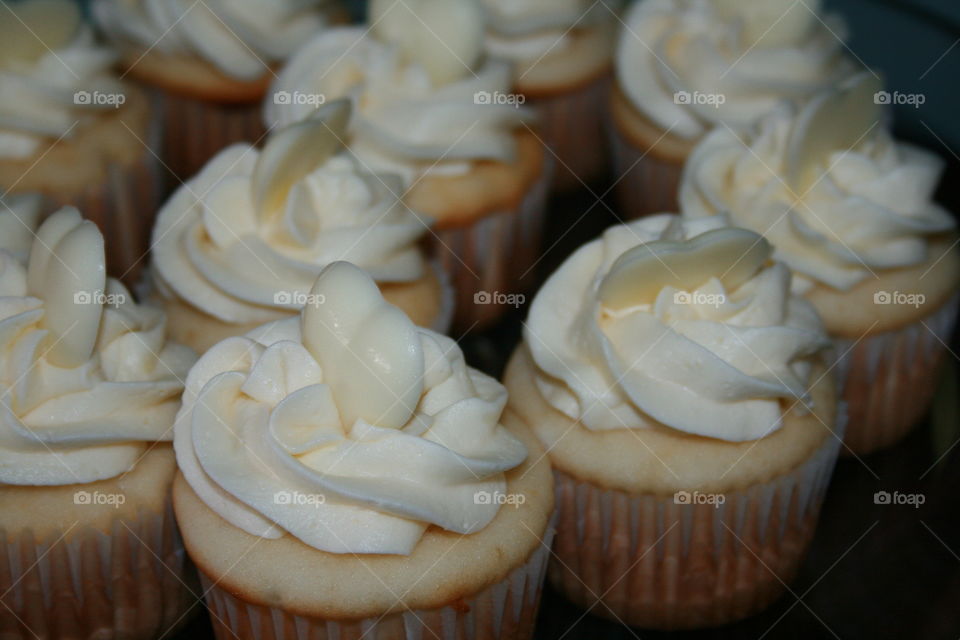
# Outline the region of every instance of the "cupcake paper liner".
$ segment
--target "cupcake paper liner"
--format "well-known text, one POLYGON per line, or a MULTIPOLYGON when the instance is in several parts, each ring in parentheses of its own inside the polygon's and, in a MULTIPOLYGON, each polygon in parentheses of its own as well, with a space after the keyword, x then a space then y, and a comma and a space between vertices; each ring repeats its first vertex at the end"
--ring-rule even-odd
POLYGON ((550 582, 573 602, 595 614, 636 626, 665 629, 696 628, 719 625, 749 616, 776 600, 794 575, 812 537, 822 500, 837 458, 844 421, 838 420, 837 437, 828 435, 823 444, 798 467, 771 480, 740 490, 722 492, 722 504, 696 503, 695 492, 679 492, 672 496, 630 493, 605 489, 555 470, 558 517, 555 557, 548 571, 550 582))
POLYGON ((161 514, 141 509, 136 520, 115 520, 110 536, 90 528, 71 532, 65 540, 56 535, 37 541, 31 531, 13 532, 0 529, 0 538, 5 544, 5 553, 0 555, 0 635, 5 640, 33 640, 39 638, 122 638, 134 640, 154 638, 169 632, 187 619, 186 613, 197 601, 194 596, 196 577, 188 563, 172 510, 170 502, 161 514))
POLYGON ((849 426, 846 433, 844 454, 864 455, 895 443, 902 438, 920 422, 928 410, 937 387, 937 375, 955 326, 960 298, 959 293, 927 318, 897 330, 866 337, 859 341, 842 338, 833 338, 837 357, 838 378, 843 386, 843 396, 849 407, 849 426))
POLYGON ((633 146, 627 137, 623 135, 612 120, 607 124, 609 144, 612 157, 612 167, 615 193, 622 217, 627 220, 664 212, 673 213, 679 210, 678 192, 684 163, 658 158, 653 150, 644 150, 633 146))
POLYGON ((525 564, 515 569, 503 580, 468 598, 462 599, 438 609, 404 611, 360 620, 329 620, 297 615, 275 608, 248 603, 216 585, 205 574, 201 576, 217 640, 425 640, 435 638, 439 640, 524 640, 532 638, 553 531, 549 526, 543 542, 531 555, 525 564))
POLYGON ((239 105, 214 103, 172 94, 155 88, 151 93, 155 108, 164 128, 164 138, 161 158, 172 176, 168 181, 167 188, 170 192, 200 171, 210 158, 228 145, 239 142, 257 143, 266 131, 262 119, 260 102, 239 105))
POLYGON ((539 116, 538 125, 543 140, 549 145, 556 157, 556 169, 554 173, 552 189, 562 191, 580 188, 595 181, 606 172, 608 153, 605 147, 604 125, 604 104, 610 89, 611 78, 609 73, 605 73, 586 85, 565 93, 541 98, 534 97, 528 98, 527 104, 536 110, 539 116))
POLYGON ((488 326, 497 320, 513 305, 519 306, 519 299, 512 296, 528 289, 536 279, 532 269, 539 257, 545 214, 547 192, 553 170, 553 157, 548 153, 541 175, 530 187, 517 208, 488 214, 463 227, 435 228, 427 239, 431 252, 450 276, 456 298, 453 326, 459 332, 488 326))
POLYGON ((430 261, 430 267, 435 273, 440 285, 441 293, 441 301, 439 313, 433 323, 429 328, 437 333, 446 334, 450 331, 452 324, 454 315, 456 299, 456 293, 451 281, 450 275, 438 260, 434 259, 430 261))

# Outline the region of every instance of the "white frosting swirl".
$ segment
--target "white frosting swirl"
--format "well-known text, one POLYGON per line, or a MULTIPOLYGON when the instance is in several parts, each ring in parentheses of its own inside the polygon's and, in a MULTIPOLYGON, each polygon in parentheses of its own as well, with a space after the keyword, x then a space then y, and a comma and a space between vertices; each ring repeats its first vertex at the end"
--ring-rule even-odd
POLYGON ((174 441, 179 466, 196 494, 224 519, 253 535, 276 538, 287 532, 316 549, 337 553, 409 554, 430 524, 465 535, 482 529, 496 514, 498 506, 476 496, 505 491, 504 473, 526 459, 526 447, 498 422, 506 400, 506 390, 494 380, 466 366, 458 346, 447 337, 415 326, 400 310, 385 302, 370 277, 351 264, 338 261, 323 271, 311 292, 325 303, 304 308, 300 316, 259 327, 246 337, 228 338, 208 351, 189 374, 174 441))
POLYGON ((205 0, 201 2, 190 0, 94 0, 93 13, 100 27, 112 38, 168 54, 196 56, 210 63, 226 75, 241 81, 253 81, 265 75, 271 64, 285 60, 308 39, 329 24, 323 7, 327 0, 205 0))
POLYGON ((39 221, 43 204, 43 199, 41 195, 36 193, 25 193, 21 194, 13 194, 0 198, 0 250, 4 250, 13 255, 21 262, 25 262, 28 256, 39 221))
MULTIPOLYGON (((795 273, 794 291, 804 292, 816 283, 846 291, 878 270, 918 265, 927 260, 930 236, 955 228, 951 215, 931 200, 944 166, 936 155, 893 139, 877 118, 864 113, 862 126, 830 108, 825 94, 798 112, 785 106, 764 119, 753 133, 740 138, 729 130, 717 129, 696 146, 687 163, 680 188, 681 209, 687 217, 701 217, 726 212, 734 224, 765 234, 775 248, 775 257, 788 264, 795 273), (846 148, 835 128, 845 129, 854 148, 846 148), (808 148, 819 140, 827 144, 820 149, 808 148)), ((859 99, 873 99, 869 89, 859 99)))
POLYGON ((534 299, 524 334, 537 369, 536 385, 550 405, 592 430, 662 426, 732 442, 760 438, 781 427, 785 408, 807 403, 811 357, 829 344, 817 314, 807 302, 789 293, 790 272, 783 264, 768 262, 769 247, 758 234, 726 227, 721 216, 683 223, 677 216, 663 214, 608 229, 601 238, 584 245, 552 275, 534 299))
POLYGON ((853 64, 843 55, 845 25, 831 14, 820 18, 820 1, 766 0, 640 0, 627 12, 616 55, 617 82, 632 104, 659 127, 685 139, 696 139, 720 123, 742 131, 784 99, 801 101, 853 72, 853 64), (685 91, 690 100, 678 100, 677 93, 685 91), (723 96, 710 100, 702 96, 723 96))
MULTIPOLYGON (((332 29, 318 35, 293 56, 272 87, 263 107, 267 126, 290 124, 306 117, 317 107, 299 96, 322 96, 326 101, 349 96, 357 112, 351 124, 350 150, 372 171, 400 174, 406 187, 426 173, 465 174, 477 160, 513 161, 516 151, 514 133, 521 123, 533 116, 527 110, 510 105, 485 103, 483 96, 505 95, 511 88, 511 69, 507 63, 490 61, 472 68, 464 65, 459 55, 449 64, 441 65, 444 74, 457 74, 452 79, 436 80, 433 73, 399 46, 380 41, 367 26, 332 29), (282 105, 274 97, 280 95, 292 97, 282 105)), ((482 31, 482 23, 474 27, 482 31)))
POLYGON ((122 103, 124 86, 110 75, 115 56, 106 48, 98 46, 89 27, 80 23, 78 10, 69 3, 30 1, 24 3, 23 15, 18 17, 6 15, 0 22, 0 158, 27 158, 37 153, 44 143, 71 136, 87 120, 122 103))
POLYGON ((153 265, 161 286, 213 317, 236 324, 261 323, 286 317, 303 305, 320 271, 335 260, 348 260, 363 268, 380 282, 414 282, 428 272, 419 242, 431 222, 408 209, 395 194, 403 191, 395 177, 362 173, 351 158, 343 154, 328 157, 337 150, 349 113, 348 102, 329 104, 310 119, 272 133, 262 152, 247 144, 232 145, 215 156, 200 173, 181 187, 161 210, 153 233, 153 265))
POLYGON ((181 379, 196 359, 192 351, 179 345, 165 343, 165 319, 159 310, 137 306, 121 283, 105 277, 103 239, 93 222, 83 221, 76 209, 66 207, 49 218, 39 229, 26 267, 9 253, 0 251, 0 433, 0 483, 23 485, 58 485, 90 482, 119 475, 134 466, 149 442, 172 439, 173 424, 183 386, 181 379))

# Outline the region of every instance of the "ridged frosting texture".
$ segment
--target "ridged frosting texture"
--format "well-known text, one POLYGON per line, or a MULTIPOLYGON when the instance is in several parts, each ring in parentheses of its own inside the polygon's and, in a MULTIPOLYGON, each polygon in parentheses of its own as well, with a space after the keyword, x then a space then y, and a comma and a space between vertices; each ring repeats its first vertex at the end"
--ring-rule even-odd
POLYGON ((117 107, 105 100, 122 100, 123 86, 110 72, 115 57, 110 50, 95 43, 92 30, 80 21, 79 11, 74 3, 64 1, 29 0, 3 9, 5 15, 0 22, 0 158, 27 158, 42 151, 45 146, 57 140, 70 137, 83 127, 84 122, 117 107), (11 11, 18 13, 16 17, 9 15, 11 11))
POLYGON ((310 289, 323 268, 336 260, 348 260, 365 269, 379 282, 412 282, 428 273, 420 242, 431 222, 406 207, 396 194, 403 191, 395 177, 367 174, 351 157, 340 152, 340 144, 349 115, 349 104, 343 100, 326 105, 308 119, 272 132, 262 151, 247 144, 234 145, 220 152, 161 208, 153 234, 153 271, 160 287, 213 317, 234 324, 262 323, 289 316, 305 303, 310 289))
POLYGON ((775 256, 795 270, 795 289, 802 292, 817 284, 844 291, 882 270, 916 265, 927 261, 930 238, 955 227, 952 217, 932 199, 944 166, 936 155, 892 138, 872 97, 879 85, 872 77, 863 76, 843 89, 822 94, 798 111, 786 106, 765 118, 753 133, 741 137, 721 128, 711 133, 693 151, 685 169, 680 190, 681 209, 687 217, 701 217, 726 212, 734 224, 763 233, 775 247, 775 256))
POLYGON ((821 15, 820 1, 766 0, 639 0, 626 12, 616 54, 615 62, 617 83, 633 105, 660 128, 685 139, 696 139, 720 123, 739 131, 745 129, 783 100, 801 101, 853 72, 855 66, 846 58, 844 49, 845 25, 833 15, 821 15), (676 98, 683 91, 691 100, 676 98), (721 96, 723 101, 701 96, 721 96))
POLYGON ((536 61, 549 55, 563 52, 568 45, 571 32, 577 29, 593 26, 601 22, 612 22, 620 4, 619 0, 604 0, 600 2, 588 0, 481 0, 487 15, 487 32, 485 43, 487 52, 494 57, 514 62, 536 61))
POLYGON ((498 422, 507 396, 502 384, 465 365, 461 351, 451 339, 414 325, 400 310, 385 302, 370 277, 351 264, 338 261, 321 273, 312 292, 323 303, 305 307, 300 316, 262 326, 244 337, 228 338, 208 351, 190 372, 176 428, 175 446, 179 467, 198 496, 225 520, 253 535, 274 538, 289 533, 315 549, 336 553, 409 554, 430 524, 465 535, 482 529, 497 514, 498 502, 481 498, 506 491, 504 473, 526 459, 526 447, 498 422))
POLYGON ((136 305, 122 284, 105 276, 103 239, 93 222, 83 221, 75 208, 64 208, 40 226, 26 266, 7 252, 0 251, 0 384, 3 396, 0 406, 0 484, 55 485, 86 483, 119 475, 132 467, 153 441, 171 440, 185 375, 196 358, 191 349, 166 342, 164 317, 159 310, 136 305))
POLYGON ((350 148, 369 169, 399 174, 408 187, 424 174, 464 174, 478 160, 513 161, 517 149, 513 134, 531 114, 515 105, 494 103, 493 96, 510 92, 512 73, 508 63, 483 59, 483 9, 467 0, 420 0, 416 2, 371 2, 371 25, 331 29, 316 36, 292 57, 272 86, 263 106, 267 126, 290 124, 305 117, 316 108, 316 101, 349 97, 357 110, 350 128, 350 148))
POLYGON ((685 223, 675 215, 662 214, 608 229, 600 238, 581 247, 547 281, 532 303, 524 335, 535 365, 535 384, 550 405, 591 430, 664 428, 730 441, 756 440, 780 428, 785 412, 807 410, 812 362, 829 344, 820 321, 810 304, 790 294, 790 273, 785 264, 769 261, 769 246, 756 233, 724 226, 719 216, 685 223))
POLYGON ((0 198, 0 249, 11 254, 21 261, 26 261, 32 245, 35 231, 39 223, 43 205, 42 197, 35 193, 25 193, 23 194, 10 194, 0 198))
POLYGON ((270 65, 287 59, 298 47, 328 24, 324 6, 330 3, 323 0, 206 0, 199 2, 188 0, 94 0, 93 13, 101 29, 111 38, 167 54, 197 57, 207 62, 224 74, 239 81, 254 81, 268 73, 270 65))

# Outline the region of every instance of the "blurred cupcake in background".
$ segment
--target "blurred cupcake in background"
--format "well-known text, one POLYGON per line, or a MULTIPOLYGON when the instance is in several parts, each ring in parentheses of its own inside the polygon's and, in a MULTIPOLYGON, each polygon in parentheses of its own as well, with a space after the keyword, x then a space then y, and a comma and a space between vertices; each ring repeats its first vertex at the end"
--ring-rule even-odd
POLYGON ((935 388, 938 365, 945 356, 956 318, 960 272, 956 225, 952 216, 931 199, 944 167, 941 158, 893 138, 883 124, 881 84, 873 75, 864 72, 832 91, 822 93, 800 110, 785 108, 765 118, 754 133, 742 139, 728 130, 718 128, 694 149, 684 173, 681 194, 683 213, 692 219, 728 211, 733 223, 764 234, 774 246, 776 257, 795 270, 794 289, 817 307, 834 339, 850 414, 846 443, 853 453, 864 454, 897 441, 926 414, 935 388))
POLYGON ((152 284, 155 298, 167 312, 171 336, 202 353, 225 337, 242 335, 260 324, 294 315, 306 304, 322 304, 308 295, 322 268, 337 260, 348 260, 371 273, 387 300, 404 310, 417 324, 445 332, 453 311, 453 294, 442 268, 429 262, 421 245, 431 220, 407 207, 394 193, 403 191, 396 176, 369 174, 342 150, 351 108, 347 99, 326 105, 303 121, 272 131, 261 151, 248 144, 235 144, 220 152, 197 175, 182 186, 161 209, 153 235, 152 284))
POLYGON ((35 193, 25 193, 12 195, 0 198, 0 249, 9 253, 22 262, 26 261, 38 226, 42 216, 44 203, 42 196, 35 193))
POLYGON ((72 206, 53 214, 39 229, 26 264, 0 250, 0 332, 4 337, 0 358, 3 395, 0 431, 0 539, 5 544, 0 558, 0 624, 4 637, 81 638, 104 637, 148 640, 172 631, 197 602, 188 585, 195 581, 190 572, 172 512, 171 491, 176 465, 171 441, 185 376, 196 358, 190 349, 166 341, 162 312, 135 304, 121 283, 105 276, 103 235, 72 206))
POLYGON ((550 147, 557 162, 553 187, 562 190, 588 185, 603 175, 607 166, 608 153, 605 144, 603 121, 610 82, 614 44, 620 23, 617 15, 622 4, 621 0, 482 0, 486 13, 487 31, 485 41, 486 53, 491 57, 509 62, 513 67, 513 94, 498 94, 496 99, 504 101, 519 100, 538 112, 538 133, 550 147))
POLYGON ((500 423, 507 392, 497 381, 467 366, 458 345, 448 337, 415 326, 399 309, 387 303, 368 274, 349 263, 337 262, 324 269, 310 293, 326 302, 303 308, 300 315, 263 326, 244 337, 229 338, 210 349, 190 372, 176 426, 175 446, 180 470, 174 489, 174 506, 188 552, 199 569, 217 637, 262 640, 292 638, 460 638, 529 640, 532 636, 551 537, 552 479, 542 449, 523 425, 500 423))
POLYGON ((111 51, 96 44, 91 27, 82 22, 78 5, 67 0, 28 0, 14 3, 2 2, 0 26, 0 193, 42 193, 55 206, 76 205, 109 236, 120 239, 108 247, 108 266, 112 274, 132 282, 146 252, 152 217, 159 200, 157 165, 150 149, 156 138, 148 99, 142 92, 121 81, 110 70, 116 59, 111 51))
POLYGON ((615 62, 615 84, 610 101, 610 130, 617 193, 623 216, 629 219, 659 211, 677 211, 677 191, 682 166, 695 144, 714 127, 744 132, 782 100, 801 102, 855 72, 858 66, 846 57, 844 41, 847 28, 837 16, 822 13, 820 0, 798 2, 787 0, 638 0, 626 13, 617 46, 615 62))
POLYGON ((310 115, 319 103, 349 96, 356 108, 349 132, 349 149, 367 170, 399 174, 407 204, 437 220, 429 237, 435 254, 452 275, 457 293, 456 325, 463 330, 493 321, 506 310, 506 299, 533 280, 530 271, 538 256, 547 187, 552 169, 550 158, 528 124, 534 114, 518 105, 497 103, 495 96, 510 93, 513 75, 509 64, 484 57, 483 10, 478 0, 419 0, 415 2, 372 1, 369 10, 369 25, 332 29, 317 36, 296 53, 274 83, 264 107, 267 126, 290 124, 310 115))
POLYGON ((338 3, 331 0, 220 0, 213 2, 190 2, 182 0, 93 0, 92 10, 99 27, 119 51, 124 73, 150 89, 163 127, 162 161, 181 182, 194 175, 214 154, 233 142, 257 142, 264 134, 259 106, 276 70, 298 47, 334 20, 344 19, 338 3))
POLYGON ((611 229, 575 252, 547 281, 532 303, 522 343, 508 365, 504 381, 510 396, 506 413, 532 429, 546 449, 554 470, 557 498, 556 562, 548 569, 551 582, 576 604, 630 625, 668 629, 716 626, 749 616, 776 600, 794 575, 812 537, 842 437, 835 384, 825 354, 831 344, 812 305, 790 293, 790 270, 772 259, 770 247, 758 233, 724 226, 722 216, 687 222, 665 213, 611 229))

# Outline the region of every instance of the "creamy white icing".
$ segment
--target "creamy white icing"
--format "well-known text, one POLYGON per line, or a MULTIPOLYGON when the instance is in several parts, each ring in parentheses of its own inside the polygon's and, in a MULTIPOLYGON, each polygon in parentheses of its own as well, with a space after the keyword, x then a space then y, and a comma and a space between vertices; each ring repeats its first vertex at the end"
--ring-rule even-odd
POLYGON ((626 12, 616 55, 616 76, 620 87, 635 107, 660 127, 686 139, 696 139, 720 123, 742 131, 784 99, 801 101, 854 72, 854 65, 844 56, 845 25, 834 15, 820 15, 820 1, 762 0, 639 0, 626 12))
POLYGON ((337 262, 325 269, 310 292, 324 303, 305 307, 300 316, 265 325, 244 337, 230 338, 210 349, 190 372, 176 428, 175 447, 180 468, 197 495, 224 519, 253 535, 276 538, 287 532, 313 547, 327 552, 409 554, 429 524, 466 535, 481 529, 497 514, 497 501, 477 497, 505 492, 504 472, 520 464, 527 456, 526 447, 499 423, 507 391, 493 379, 466 366, 461 351, 450 338, 415 326, 400 310, 385 302, 370 277, 350 263, 337 262))
POLYGON ((16 18, 6 14, 0 22, 0 158, 27 158, 39 152, 44 144, 62 138, 67 138, 83 127, 84 122, 107 110, 115 109, 125 102, 124 86, 110 75, 114 57, 109 49, 96 45, 91 28, 82 24, 75 4, 67 1, 28 0, 3 10, 21 12, 16 18))
POLYGON ((846 291, 878 270, 917 265, 927 260, 930 236, 955 228, 953 218, 931 199, 944 167, 937 155, 893 139, 884 126, 872 95, 881 86, 868 74, 859 76, 834 91, 822 93, 799 110, 785 105, 765 118, 752 133, 739 136, 726 129, 717 129, 696 146, 685 168, 680 191, 681 208, 687 217, 701 217, 726 212, 734 224, 765 234, 775 248, 775 257, 789 265, 795 272, 795 290, 802 293, 815 283, 846 291))
POLYGON ((43 205, 43 199, 41 195, 36 193, 26 193, 22 194, 11 194, 0 198, 0 250, 4 250, 13 255, 20 261, 25 261, 29 253, 40 218, 43 205))
POLYGON ((592 430, 663 427, 734 442, 760 438, 780 428, 785 409, 806 410, 812 358, 829 343, 817 314, 807 302, 790 294, 790 272, 784 264, 769 261, 769 246, 758 234, 725 226, 722 216, 684 222, 677 216, 663 214, 608 229, 601 238, 582 246, 550 277, 535 298, 523 333, 536 367, 536 386, 553 407, 592 430))
POLYGON ((350 111, 348 101, 332 102, 303 121, 272 132, 261 152, 247 143, 230 146, 214 157, 197 176, 185 183, 161 209, 153 234, 153 266, 162 286, 195 307, 223 321, 240 324, 266 322, 288 316, 306 303, 309 291, 322 269, 336 260, 348 260, 365 269, 379 282, 413 282, 428 273, 420 243, 431 221, 413 212, 395 195, 403 191, 395 177, 364 173, 352 158, 340 152, 350 111))
POLYGON ((0 392, 0 483, 24 485, 58 485, 90 482, 119 475, 134 466, 149 442, 172 439, 173 424, 183 387, 181 381, 196 358, 188 348, 165 342, 165 322, 161 311, 136 305, 122 284, 105 276, 103 239, 93 222, 83 221, 76 209, 67 207, 52 215, 39 229, 26 266, 9 253, 0 250, 0 392))
POLYGON ((210 63, 223 73, 240 81, 253 81, 268 73, 271 65, 286 59, 309 38, 328 25, 324 0, 204 0, 198 3, 191 0, 94 0, 93 13, 101 29, 111 38, 168 54, 196 56, 210 63))
POLYGON ((497 97, 509 93, 512 81, 510 65, 501 61, 482 61, 483 19, 471 20, 470 3, 463 0, 421 0, 417 5, 426 5, 419 18, 411 18, 408 3, 388 3, 377 18, 376 27, 363 26, 332 29, 318 35, 294 55, 274 83, 263 105, 266 125, 288 124, 302 119, 315 110, 317 101, 349 97, 357 110, 350 129, 350 149, 370 170, 399 174, 407 187, 426 173, 465 174, 475 160, 513 161, 517 149, 513 133, 532 113, 514 105, 497 103, 497 97), (277 94, 292 97, 279 104, 277 94))

